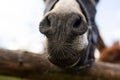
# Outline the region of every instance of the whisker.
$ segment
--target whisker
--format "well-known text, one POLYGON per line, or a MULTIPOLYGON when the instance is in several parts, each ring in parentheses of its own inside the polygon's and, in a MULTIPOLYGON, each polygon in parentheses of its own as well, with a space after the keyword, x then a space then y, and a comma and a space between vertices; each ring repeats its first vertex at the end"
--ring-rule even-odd
POLYGON ((64 58, 66 57, 64 52, 66 51, 64 49, 63 46, 61 50, 64 58))
POLYGON ((54 48, 50 49, 50 56, 55 56, 55 54, 52 54, 56 52, 55 48, 53 47, 54 48))
POLYGON ((80 44, 80 42, 75 42, 74 44, 72 43, 67 43, 63 45, 65 46, 72 46, 76 44, 80 44))
POLYGON ((73 50, 65 46, 64 45, 65 52, 68 53, 68 52, 65 51, 68 51, 71 53, 67 54, 69 57, 73 56, 71 57, 75 58, 74 54, 76 54, 73 50))

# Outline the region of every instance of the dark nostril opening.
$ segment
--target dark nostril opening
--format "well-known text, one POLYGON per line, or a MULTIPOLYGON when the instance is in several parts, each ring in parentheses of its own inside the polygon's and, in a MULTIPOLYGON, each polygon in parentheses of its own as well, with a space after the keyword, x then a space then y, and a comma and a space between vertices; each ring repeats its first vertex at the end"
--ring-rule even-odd
POLYGON ((73 25, 74 28, 76 28, 80 27, 81 22, 81 18, 79 17, 80 18, 76 19, 73 25))
POLYGON ((44 18, 40 24, 40 26, 46 27, 50 27, 50 20, 48 19, 48 15, 46 18, 44 18))
POLYGON ((73 26, 72 30, 71 30, 74 35, 80 35, 84 34, 87 30, 87 24, 82 18, 82 16, 76 15, 73 17, 73 24, 72 22, 73 26))
POLYGON ((39 29, 41 33, 46 34, 49 30, 51 26, 50 20, 49 19, 47 15, 40 23, 39 28, 39 29))
POLYGON ((46 20, 46 24, 47 26, 45 27, 50 27, 51 25, 50 21, 47 15, 46 20))

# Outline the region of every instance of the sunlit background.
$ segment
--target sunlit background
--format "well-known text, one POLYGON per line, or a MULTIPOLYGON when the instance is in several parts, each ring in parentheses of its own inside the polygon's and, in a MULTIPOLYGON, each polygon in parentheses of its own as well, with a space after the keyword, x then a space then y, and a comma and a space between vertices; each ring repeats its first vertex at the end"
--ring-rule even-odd
MULTIPOLYGON (((45 36, 39 33, 39 23, 42 18, 43 14, 43 11, 45 7, 43 1, 44 0, 0 0, 0 47, 5 48, 12 50, 20 49, 22 50, 26 50, 38 53, 39 51, 39 53, 43 51, 44 51, 45 40, 45 36)), ((100 0, 100 2, 97 7, 97 12, 96 21, 99 27, 100 31, 101 34, 107 46, 111 46, 114 41, 119 40, 120 40, 120 0, 100 0)))

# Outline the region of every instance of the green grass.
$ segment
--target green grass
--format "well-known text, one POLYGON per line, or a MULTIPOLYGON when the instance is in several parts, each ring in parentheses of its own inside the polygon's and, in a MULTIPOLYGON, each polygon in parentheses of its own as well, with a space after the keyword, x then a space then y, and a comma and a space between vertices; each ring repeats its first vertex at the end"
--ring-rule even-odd
POLYGON ((0 76, 0 80, 20 80, 20 79, 12 77, 0 76))

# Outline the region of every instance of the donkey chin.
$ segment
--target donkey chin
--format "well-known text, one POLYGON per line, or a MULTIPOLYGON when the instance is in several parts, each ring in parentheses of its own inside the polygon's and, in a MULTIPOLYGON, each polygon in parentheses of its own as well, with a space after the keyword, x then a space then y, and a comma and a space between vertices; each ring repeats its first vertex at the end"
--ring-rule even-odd
POLYGON ((68 39, 68 41, 64 42, 57 40, 59 41, 55 41, 49 40, 49 37, 48 40, 48 44, 47 48, 48 46, 48 51, 49 57, 48 57, 49 59, 52 63, 61 67, 69 67, 76 63, 81 57, 84 53, 87 47, 88 43, 87 36, 87 31, 86 33, 80 36, 76 36, 73 40, 73 37, 71 41, 71 39, 68 39))

